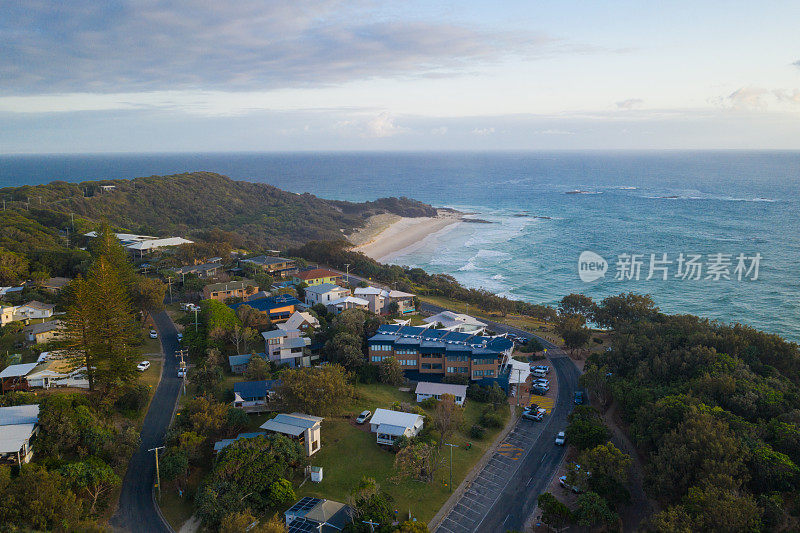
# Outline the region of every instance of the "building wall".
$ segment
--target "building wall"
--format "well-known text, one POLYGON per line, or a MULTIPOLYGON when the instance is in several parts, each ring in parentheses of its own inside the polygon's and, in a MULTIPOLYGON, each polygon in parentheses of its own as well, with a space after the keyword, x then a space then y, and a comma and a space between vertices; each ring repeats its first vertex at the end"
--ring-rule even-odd
POLYGON ((467 375, 473 380, 479 380, 487 377, 497 378, 500 368, 500 360, 494 357, 491 363, 476 362, 473 357, 466 355, 450 356, 450 359, 442 354, 420 354, 398 353, 411 350, 374 350, 370 344, 368 355, 368 361, 372 364, 380 364, 381 360, 376 358, 394 357, 400 362, 404 370, 417 370, 421 373, 453 375, 467 375), (475 371, 480 371, 481 375, 476 375, 475 371), (467 369, 460 372, 456 369, 467 369), (452 358, 459 357, 458 361, 452 358))

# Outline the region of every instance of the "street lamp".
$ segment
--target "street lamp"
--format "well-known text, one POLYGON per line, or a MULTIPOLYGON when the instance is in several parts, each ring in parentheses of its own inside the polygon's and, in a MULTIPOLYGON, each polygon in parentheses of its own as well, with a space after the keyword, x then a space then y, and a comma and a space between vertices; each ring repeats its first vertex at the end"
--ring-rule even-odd
POLYGON ((452 465, 453 459, 452 454, 454 446, 455 447, 457 447, 457 445, 448 443, 443 443, 447 446, 450 447, 450 481, 449 485, 450 491, 451 493, 453 491, 452 482, 452 465))

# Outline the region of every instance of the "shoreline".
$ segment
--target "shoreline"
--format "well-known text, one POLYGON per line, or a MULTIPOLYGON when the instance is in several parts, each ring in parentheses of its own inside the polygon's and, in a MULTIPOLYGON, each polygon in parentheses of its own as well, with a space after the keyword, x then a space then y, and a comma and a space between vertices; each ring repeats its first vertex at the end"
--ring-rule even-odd
POLYGON ((437 217, 398 217, 390 221, 383 219, 378 222, 378 227, 366 228, 354 235, 352 241, 361 242, 352 248, 352 251, 360 252, 377 261, 382 262, 388 257, 395 255, 406 249, 416 245, 427 237, 461 222, 463 213, 447 209, 439 209, 437 217))

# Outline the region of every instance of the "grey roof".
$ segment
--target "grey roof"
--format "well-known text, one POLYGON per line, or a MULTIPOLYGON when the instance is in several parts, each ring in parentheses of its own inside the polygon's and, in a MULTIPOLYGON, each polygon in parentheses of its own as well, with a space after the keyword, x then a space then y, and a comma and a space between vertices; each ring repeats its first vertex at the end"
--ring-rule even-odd
MULTIPOLYGON (((239 354, 241 355, 228 356, 229 364, 231 367, 249 363, 249 362, 253 354, 239 354)), ((266 357, 264 353, 259 353, 255 355, 259 355, 263 359, 266 357)))
POLYGON ((261 255, 251 258, 247 259, 243 259, 242 262, 246 262, 251 263, 268 266, 269 265, 281 263, 292 262, 293 260, 285 258, 269 256, 261 255))
POLYGON ((279 414, 274 418, 265 422, 260 427, 265 430, 277 432, 294 436, 299 436, 307 429, 315 426, 321 422, 324 418, 297 413, 291 414, 279 414))
POLYGON ((42 310, 48 311, 52 311, 57 306, 54 304, 46 304, 42 302, 36 301, 34 300, 27 303, 20 307, 29 307, 42 310))
POLYGON ((340 290, 349 292, 350 291, 338 285, 329 283, 324 283, 322 284, 314 285, 310 286, 305 289, 306 293, 311 292, 317 294, 324 294, 333 290, 340 290))
POLYGON ((62 324, 59 320, 54 320, 30 325, 23 330, 27 333, 38 334, 62 328, 62 324))
POLYGON ((0 378, 19 377, 27 375, 38 363, 26 363, 22 364, 10 365, 3 370, 0 374, 0 378))
MULTIPOLYGON (((38 422, 39 408, 39 404, 32 404, 28 405, 24 405, 0 408, 0 426, 8 426, 20 424, 29 424, 38 422)), ((2 430, 5 431, 6 427, 2 430)))
POLYGON ((236 438, 230 439, 223 439, 219 441, 214 444, 214 450, 218 452, 223 449, 240 439, 247 439, 256 437, 267 434, 263 432, 253 432, 251 433, 243 433, 239 434, 236 438))
POLYGON ((36 423, 20 424, 3 427, 0 431, 0 453, 12 453, 20 451, 25 442, 31 437, 35 429, 36 423))
POLYGON ((404 435, 408 427, 404 426, 393 425, 385 423, 381 423, 377 429, 377 433, 392 435, 396 436, 400 436, 404 435))
POLYGON ((370 424, 375 425, 380 425, 385 424, 410 428, 414 426, 422 416, 417 414, 378 408, 370 420, 370 424))
POLYGON ((417 394, 428 394, 433 395, 450 394, 454 396, 463 398, 466 396, 467 386, 465 385, 452 384, 428 382, 418 382, 415 392, 417 394))
POLYGON ((264 339, 267 340, 275 338, 286 337, 288 332, 280 329, 275 330, 262 332, 261 334, 264 339))
POLYGON ((311 341, 309 338, 303 337, 299 337, 295 338, 288 338, 284 341, 283 346, 287 348, 301 348, 310 345, 311 341))

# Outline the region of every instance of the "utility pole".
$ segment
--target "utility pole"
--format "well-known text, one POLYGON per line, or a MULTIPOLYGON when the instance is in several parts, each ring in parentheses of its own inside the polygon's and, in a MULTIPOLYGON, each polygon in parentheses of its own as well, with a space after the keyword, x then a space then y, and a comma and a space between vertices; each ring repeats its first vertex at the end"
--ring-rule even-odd
POLYGON ((155 453, 156 475, 157 479, 158 497, 160 503, 161 495, 160 476, 159 469, 158 454, 158 450, 166 448, 163 446, 159 446, 161 447, 157 447, 147 450, 155 453))
POLYGON ((182 379, 183 395, 187 394, 186 393, 186 364, 184 358, 187 354, 188 349, 183 349, 176 351, 176 355, 180 356, 181 359, 179 367, 182 371, 182 379))
POLYGON ((172 299, 171 280, 171 276, 168 276, 168 283, 170 298, 170 303, 172 303, 172 299))
POLYGON ((194 309, 195 317, 195 330, 197 333, 198 329, 198 310, 199 310, 197 306, 196 305, 194 309))
POLYGON ((445 445, 450 447, 450 479, 449 486, 450 492, 453 492, 452 479, 452 467, 453 459, 452 455, 454 446, 455 447, 457 447, 457 445, 448 443, 444 443, 445 445))
POLYGON ((349 276, 349 268, 350 264, 345 264, 346 268, 346 278, 348 285, 352 285, 351 284, 349 276))

